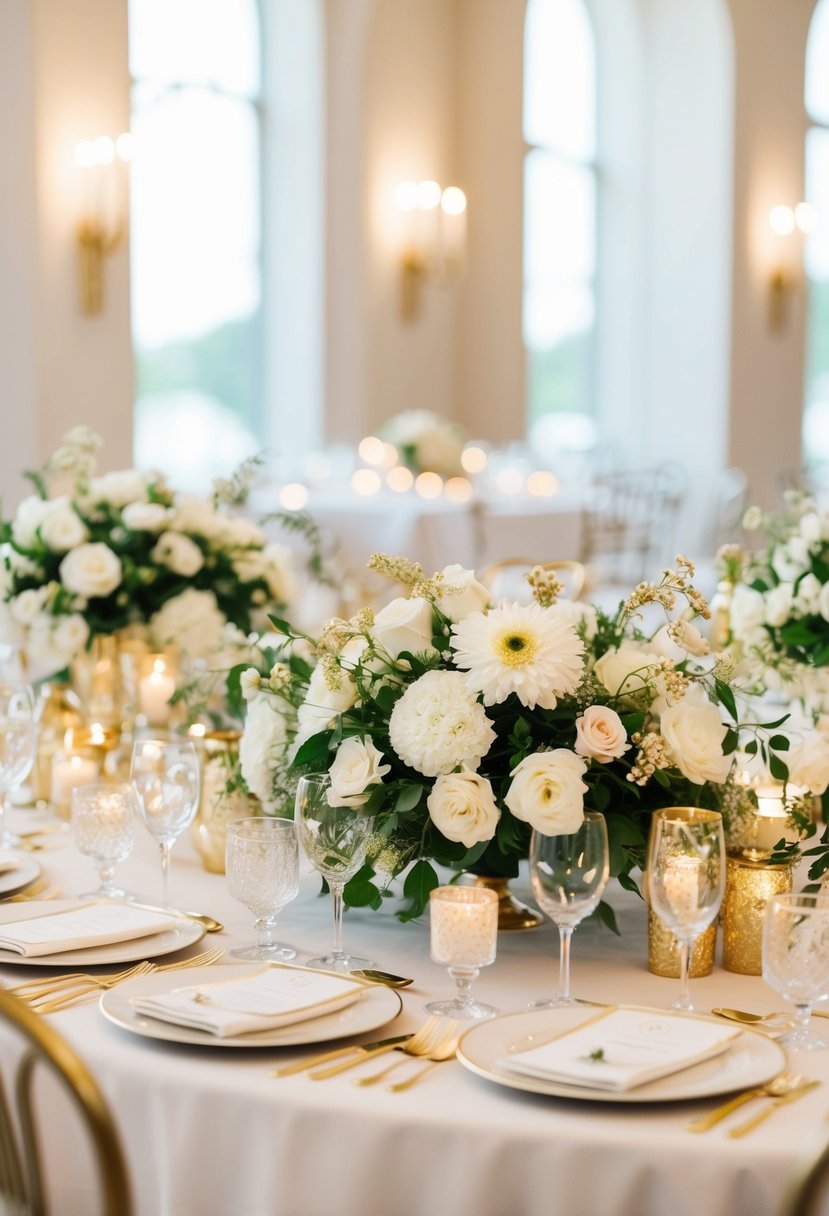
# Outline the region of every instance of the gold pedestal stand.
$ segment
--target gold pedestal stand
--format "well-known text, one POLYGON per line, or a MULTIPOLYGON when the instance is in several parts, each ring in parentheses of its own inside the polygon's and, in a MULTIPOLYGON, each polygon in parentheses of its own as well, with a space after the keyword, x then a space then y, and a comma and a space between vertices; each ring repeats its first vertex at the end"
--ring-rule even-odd
POLYGON ((511 931, 531 929, 539 926, 544 923, 544 917, 533 909, 523 903, 512 895, 509 889, 509 877, 489 877, 467 874, 463 880, 464 884, 483 887, 494 891, 498 898, 498 930, 511 931))

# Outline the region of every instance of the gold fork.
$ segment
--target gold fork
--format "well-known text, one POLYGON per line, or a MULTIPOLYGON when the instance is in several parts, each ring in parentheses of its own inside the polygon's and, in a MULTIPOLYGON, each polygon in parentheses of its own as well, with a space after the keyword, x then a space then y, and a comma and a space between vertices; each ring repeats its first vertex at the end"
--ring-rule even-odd
MULTIPOLYGON (((457 1020, 439 1020, 429 1027, 427 1032, 420 1037, 416 1036, 406 1044, 400 1045, 397 1049, 405 1055, 431 1060, 435 1063, 450 1058, 456 1051, 459 1036, 457 1032, 457 1020)), ((380 1071, 364 1078, 357 1079, 354 1083, 359 1086, 366 1087, 380 1083, 395 1070, 408 1062, 405 1058, 396 1061, 380 1071)), ((399 1087, 393 1086, 389 1088, 395 1089, 399 1087)), ((408 1087, 404 1082, 404 1089, 408 1087)))
POLYGON ((708 1114, 692 1121, 687 1126, 687 1130, 694 1132, 704 1132, 712 1128, 744 1104, 756 1098, 780 1098, 797 1088, 805 1080, 802 1076, 783 1072, 766 1084, 745 1091, 708 1114))
POLYGON ((326 1068, 307 1073, 311 1080, 324 1080, 337 1075, 361 1063, 365 1060, 397 1048, 404 1049, 411 1055, 422 1055, 427 1051, 443 1019, 431 1017, 423 1025, 404 1045, 393 1041, 366 1054, 359 1055, 355 1058, 350 1058, 326 1068))

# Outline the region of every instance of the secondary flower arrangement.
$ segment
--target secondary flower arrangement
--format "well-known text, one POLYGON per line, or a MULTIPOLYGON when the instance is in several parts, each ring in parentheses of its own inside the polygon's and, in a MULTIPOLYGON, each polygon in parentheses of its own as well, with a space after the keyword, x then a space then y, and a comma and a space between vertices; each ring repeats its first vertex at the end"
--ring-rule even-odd
MULTIPOLYGON (((688 617, 708 616, 708 606, 692 585, 693 565, 683 558, 656 583, 639 585, 614 616, 559 598, 560 585, 539 567, 530 574, 534 603, 494 605, 473 572, 454 565, 431 577, 412 562, 375 555, 371 568, 408 586, 410 592, 375 613, 367 609, 348 621, 332 620, 315 644, 315 666, 302 669, 278 663, 266 678, 254 669, 241 678, 250 702, 245 738, 250 744, 244 774, 272 789, 289 790, 292 775, 309 770, 331 772, 331 801, 377 817, 367 865, 346 888, 347 903, 379 906, 391 878, 406 872, 404 918, 420 914, 439 879, 431 862, 493 875, 515 875, 533 828, 548 835, 574 831, 588 806, 605 814, 609 831, 612 873, 633 888, 632 868, 643 864, 651 810, 669 804, 717 805, 739 740, 729 658, 706 658, 707 643, 688 617), (636 627, 644 604, 661 604, 668 622, 649 638, 636 627)), ((274 622, 297 646, 303 643, 283 622, 274 622)))
POLYGON ((95 455, 102 441, 82 426, 71 431, 40 472, 28 474, 37 492, 22 501, 10 519, 3 521, 0 572, 0 640, 22 648, 34 673, 41 676, 66 668, 93 638, 140 626, 157 649, 175 644, 191 658, 201 658, 225 644, 229 633, 267 626, 267 610, 287 608, 295 593, 292 555, 284 546, 267 543, 264 533, 251 521, 231 514, 230 505, 241 500, 251 475, 250 465, 218 486, 212 501, 176 495, 159 473, 128 470, 97 475, 95 455))
POLYGON ((402 461, 415 473, 431 471, 445 477, 451 477, 463 473, 461 458, 466 438, 461 428, 456 424, 428 410, 411 410, 402 412, 388 420, 382 428, 383 438, 396 447, 402 461))
POLYGON ((728 546, 720 552, 722 571, 728 583, 733 585, 730 607, 731 640, 745 668, 748 680, 755 688, 779 691, 793 698, 799 697, 819 710, 829 694, 829 515, 804 495, 791 495, 784 513, 765 514, 757 508, 749 508, 742 521, 745 529, 765 533, 769 543, 756 553, 747 553, 738 546, 728 546))

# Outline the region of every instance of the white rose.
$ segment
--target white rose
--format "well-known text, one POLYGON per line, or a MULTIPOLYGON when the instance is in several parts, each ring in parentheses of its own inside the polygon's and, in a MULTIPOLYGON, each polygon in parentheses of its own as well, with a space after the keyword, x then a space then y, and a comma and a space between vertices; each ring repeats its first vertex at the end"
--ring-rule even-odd
POLYGON ((59 619, 54 631, 53 638, 54 644, 57 649, 66 655, 67 662, 76 656, 86 644, 90 631, 89 626, 83 616, 78 613, 72 613, 59 619))
POLYGON ((438 597, 435 602, 439 610, 453 623, 460 621, 473 612, 483 611, 489 606, 491 599, 489 591, 475 577, 474 571, 457 564, 446 566, 441 573, 445 587, 452 590, 438 597))
POLYGON ((779 627, 785 624, 792 614, 793 600, 793 587, 791 583, 782 583, 771 589, 765 596, 765 619, 767 624, 772 627, 779 627))
POLYGON ((395 660, 404 650, 414 654, 432 651, 432 604, 423 597, 404 598, 400 597, 393 600, 376 614, 371 631, 375 643, 395 660))
POLYGON ((570 834, 579 829, 584 817, 583 796, 588 788, 582 779, 586 769, 586 761, 567 749, 558 748, 548 752, 538 752, 526 757, 514 770, 505 803, 515 817, 529 823, 533 829, 544 835, 570 834))
POLYGON ((81 545, 67 554, 60 564, 59 569, 61 580, 68 591, 78 595, 91 598, 109 596, 122 582, 122 568, 120 559, 107 545, 98 542, 81 545))
POLYGON ((755 589, 741 584, 735 588, 731 604, 731 627, 738 636, 743 636, 750 631, 756 629, 764 624, 765 618, 765 601, 762 593, 755 589))
POLYGON ((243 698, 247 701, 251 701, 259 694, 261 687, 261 677, 259 671, 252 667, 250 667, 240 674, 240 688, 243 698))
POLYGON ((789 769, 789 781, 795 785, 804 787, 816 796, 821 796, 829 784, 829 737, 820 729, 808 734, 802 742, 789 753, 788 757, 782 756, 789 769))
POLYGON ((160 503, 142 502, 130 502, 123 508, 122 519, 125 526, 132 531, 137 532, 141 531, 154 533, 159 532, 166 526, 170 513, 168 509, 160 503))
POLYGON ((130 469, 111 472, 91 480, 89 488, 89 496, 94 503, 105 502, 119 509, 130 503, 146 498, 147 478, 145 474, 130 469))
POLYGON ((167 601, 149 621, 149 629, 153 645, 160 650, 174 643, 192 658, 203 658, 219 647, 227 620, 220 610, 214 593, 189 587, 167 601))
POLYGON ((626 731, 617 713, 610 707, 594 705, 586 709, 582 715, 576 719, 577 736, 574 751, 580 756, 594 759, 601 763, 607 763, 622 756, 629 748, 626 731))
POLYGON ((269 696, 261 694, 248 706, 243 734, 240 741, 239 756, 242 775, 249 790, 265 803, 273 797, 273 773, 284 766, 287 743, 286 723, 283 714, 275 709, 269 696))
POLYGON ((339 714, 351 708, 359 698, 355 682, 346 672, 341 670, 342 677, 338 687, 329 687, 323 667, 316 667, 312 674, 304 701, 298 711, 298 732, 294 743, 293 752, 294 756, 301 745, 314 735, 332 726, 339 714))
POLYGON ((48 598, 49 593, 47 587, 41 587, 36 589, 27 589, 11 600, 9 604, 12 617, 21 625, 30 625, 41 612, 48 598))
POLYGON ((174 573, 186 578, 192 577, 201 570, 204 564, 204 557, 201 549, 191 538, 181 533, 168 531, 162 533, 150 554, 152 560, 168 568, 174 573))
POLYGON ((642 690, 656 676, 659 657, 655 652, 645 650, 631 640, 625 640, 619 647, 609 649, 595 664, 595 675, 612 696, 627 695, 642 690))
POLYGON ((18 506, 12 524, 12 538, 15 544, 24 549, 32 548, 37 539, 37 533, 48 513, 50 505, 48 501, 34 494, 23 499, 18 506))
POLYGON ((814 615, 819 612, 820 600, 822 585, 814 574, 809 573, 803 577, 798 586, 794 603, 798 610, 804 615, 814 615))
POLYGON ((807 544, 811 546, 815 544, 821 540, 823 536, 823 523, 819 514, 815 511, 808 511, 800 518, 800 534, 807 544))
POLYGON ((220 537, 227 544, 232 547, 248 548, 254 546, 261 549, 265 541, 265 535, 258 526, 251 521, 237 516, 233 517, 218 515, 220 537))
POLYGON ((369 799, 368 786, 382 783, 382 779, 391 769, 390 765, 381 763, 384 754, 376 748, 371 738, 361 739, 353 737, 342 742, 329 771, 332 782, 327 794, 328 804, 333 807, 341 806, 360 807, 369 799))
POLYGON ((501 815, 490 784, 485 778, 471 772, 461 772, 438 776, 427 799, 427 804, 431 820, 443 836, 468 848, 493 838, 501 815))
POLYGON ((40 527, 41 539, 54 552, 65 552, 85 542, 88 536, 87 528, 69 503, 69 499, 64 497, 51 502, 40 527))
POLYGON ((210 504, 194 496, 187 496, 177 499, 169 527, 177 531, 190 533, 202 536, 208 539, 218 538, 222 528, 223 520, 213 509, 210 504))
POLYGON ((677 704, 666 708, 661 715, 660 731, 669 746, 680 772, 696 785, 707 782, 724 783, 731 766, 731 757, 722 754, 722 745, 728 729, 721 721, 719 709, 710 701, 687 696, 677 704))
POLYGON ((784 546, 778 546, 774 551, 771 562, 772 567, 781 582, 792 582, 808 569, 810 562, 808 546, 801 536, 792 536, 784 546))

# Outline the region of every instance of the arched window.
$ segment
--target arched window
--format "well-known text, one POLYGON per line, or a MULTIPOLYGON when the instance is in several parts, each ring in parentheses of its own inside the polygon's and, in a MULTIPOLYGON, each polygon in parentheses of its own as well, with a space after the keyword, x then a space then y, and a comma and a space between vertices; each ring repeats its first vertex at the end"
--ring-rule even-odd
POLYGON ((525 18, 523 126, 527 149, 524 165, 524 276, 523 329, 527 360, 528 423, 551 413, 595 414, 595 398, 593 373, 596 296, 597 173, 596 167, 597 123, 595 43, 591 22, 583 0, 529 0, 525 18))
POLYGON ((204 486, 205 479, 228 470, 263 445, 261 337, 260 34, 257 0, 129 0, 129 45, 135 154, 132 175, 132 318, 136 371, 135 456, 139 467, 161 467, 181 485, 204 486))
POLYGON ((804 422, 804 454, 808 463, 829 461, 829 0, 819 0, 813 15, 808 38, 805 71, 805 105, 810 124, 806 137, 805 174, 805 198, 817 211, 817 226, 805 239, 805 269, 809 286, 809 301, 804 422))

